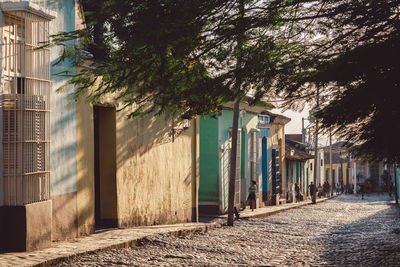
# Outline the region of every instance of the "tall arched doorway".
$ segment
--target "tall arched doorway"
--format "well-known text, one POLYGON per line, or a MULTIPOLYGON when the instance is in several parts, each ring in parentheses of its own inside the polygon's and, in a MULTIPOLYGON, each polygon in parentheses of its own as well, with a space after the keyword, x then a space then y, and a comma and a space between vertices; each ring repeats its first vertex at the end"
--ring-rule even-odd
POLYGON ((269 183, 268 174, 268 162, 269 164, 268 157, 267 143, 267 139, 268 138, 264 137, 262 139, 262 155, 261 159, 262 169, 262 182, 263 192, 268 192, 269 183))

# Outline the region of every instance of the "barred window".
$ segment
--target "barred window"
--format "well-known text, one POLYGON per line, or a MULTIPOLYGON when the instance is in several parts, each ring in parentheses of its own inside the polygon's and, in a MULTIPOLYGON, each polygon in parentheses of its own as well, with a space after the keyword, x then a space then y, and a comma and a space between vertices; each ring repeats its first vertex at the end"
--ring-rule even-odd
POLYGON ((49 21, 54 17, 54 13, 29 2, 6 2, 1 4, 1 17, 2 25, 0 32, 2 36, 1 51, 2 56, 1 81, 1 110, 0 114, 2 166, 2 178, 0 190, 2 194, 1 204, 9 206, 22 205, 50 199, 50 84, 50 52, 48 48, 37 49, 49 41, 49 21))

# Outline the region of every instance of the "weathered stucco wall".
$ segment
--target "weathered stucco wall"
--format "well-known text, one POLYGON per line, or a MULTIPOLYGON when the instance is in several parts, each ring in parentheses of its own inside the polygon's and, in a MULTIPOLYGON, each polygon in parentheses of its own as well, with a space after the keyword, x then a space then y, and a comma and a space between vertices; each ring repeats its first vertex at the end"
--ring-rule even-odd
MULTIPOLYGON (((74 88, 68 85, 63 92, 56 92, 56 90, 68 82, 68 78, 57 75, 59 73, 65 71, 75 71, 69 62, 62 62, 54 66, 55 65, 51 65, 51 87, 50 104, 51 108, 50 121, 50 157, 52 214, 52 228, 51 235, 53 240, 63 240, 73 238, 77 236, 77 200, 76 196, 77 186, 76 131, 76 109, 75 105, 68 96, 74 88)), ((50 30, 49 34, 55 34, 61 31, 71 31, 75 30, 75 0, 56 1, 46 0, 44 1, 36 1, 37 4, 47 7, 57 13, 57 17, 50 23, 50 30)), ((50 53, 50 65, 58 61, 62 51, 62 47, 52 47, 50 53)))
MULTIPOLYGON (((192 122, 189 129, 183 130, 183 126, 176 123, 172 127, 172 118, 157 117, 149 116, 127 120, 126 116, 128 111, 117 112, 117 186, 119 226, 124 227, 134 225, 147 225, 192 221, 192 209, 197 204, 193 202, 193 188, 194 178, 191 172, 196 172, 196 166, 193 166, 192 156, 195 152, 192 144, 192 140, 196 124, 192 122), (175 127, 175 134, 172 133, 175 127)), ((198 131, 196 131, 196 138, 198 141, 198 131)), ((198 154, 195 161, 198 162, 198 154)))
MULTIPOLYGON (((184 130, 181 124, 175 125, 175 134, 172 138, 172 119, 165 120, 164 117, 157 117, 147 116, 128 120, 126 116, 128 111, 116 112, 116 171, 117 209, 118 225, 122 227, 183 222, 195 220, 195 216, 197 204, 198 180, 199 139, 198 126, 193 119, 189 129, 184 130)), ((93 109, 92 105, 80 102, 77 107, 78 111, 77 122, 79 126, 77 130, 78 144, 78 218, 80 235, 90 233, 94 225, 94 176, 93 109)))
MULTIPOLYGON (((50 117, 51 121, 51 142, 50 149, 51 157, 50 161, 51 169, 51 195, 55 196, 72 192, 76 192, 76 175, 77 171, 76 164, 76 122, 75 118, 76 114, 76 109, 75 105, 67 95, 73 90, 71 86, 67 86, 63 92, 56 92, 56 90, 67 83, 68 79, 64 77, 56 75, 56 74, 66 70, 74 72, 68 62, 64 62, 51 67, 51 73, 52 89, 50 103, 51 101, 51 113, 50 117)), ((50 34, 55 34, 61 31, 71 31, 75 30, 75 0, 54 1, 48 0, 45 3, 48 8, 57 12, 57 16, 50 24, 50 34)), ((50 60, 51 64, 58 61, 62 51, 62 47, 52 47, 50 55, 50 60)), ((38 1, 39 5, 44 1, 38 1)))
MULTIPOLYGON (((123 227, 130 226, 183 222, 196 220, 198 195, 199 171, 199 127, 198 120, 192 120, 191 124, 189 129, 183 130, 181 124, 174 125, 176 134, 172 134, 172 119, 165 120, 164 117, 156 117, 148 116, 128 120, 126 116, 129 110, 116 113, 116 172, 117 208, 116 212, 119 226, 123 227)), ((76 127, 77 149, 77 201, 79 234, 88 234, 94 231, 95 217, 94 133, 93 106, 83 100, 77 103, 76 127)), ((77 12, 76 17, 76 28, 82 27, 81 18, 77 12)), ((108 97, 103 101, 109 105, 114 106, 112 98, 108 97)))
MULTIPOLYGON (((95 226, 95 209, 94 174, 94 132, 93 107, 82 99, 76 103, 76 139, 77 150, 76 154, 77 162, 77 195, 78 227, 78 235, 87 235, 94 232, 95 226)), ((84 29, 82 13, 78 3, 76 3, 75 10, 75 29, 84 29)))
POLYGON ((93 107, 83 101, 79 101, 77 104, 77 129, 76 127, 77 135, 77 194, 78 225, 78 231, 79 235, 86 235, 94 232, 95 217, 94 216, 94 158, 94 132, 93 111, 93 107))

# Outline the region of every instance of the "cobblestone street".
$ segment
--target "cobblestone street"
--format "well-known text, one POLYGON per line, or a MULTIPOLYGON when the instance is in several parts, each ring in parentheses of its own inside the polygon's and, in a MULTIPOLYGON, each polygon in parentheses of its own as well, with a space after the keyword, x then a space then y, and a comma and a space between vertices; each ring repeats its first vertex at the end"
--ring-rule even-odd
POLYGON ((399 209, 388 202, 389 197, 376 195, 368 196, 363 200, 353 195, 349 196, 342 195, 326 202, 294 209, 261 219, 245 219, 235 223, 235 227, 224 227, 209 232, 177 238, 170 235, 159 235, 145 239, 138 248, 133 248, 113 250, 82 256, 71 261, 62 263, 57 266, 135 266, 154 265, 175 266, 179 265, 200 266, 264 265, 271 266, 335 265, 340 266, 400 266, 400 222, 399 209))

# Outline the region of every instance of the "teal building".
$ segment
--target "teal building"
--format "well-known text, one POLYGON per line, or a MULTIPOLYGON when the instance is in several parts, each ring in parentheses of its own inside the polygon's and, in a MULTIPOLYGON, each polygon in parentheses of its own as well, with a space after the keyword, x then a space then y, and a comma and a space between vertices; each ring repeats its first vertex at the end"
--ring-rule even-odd
MULTIPOLYGON (((238 124, 239 131, 238 150, 235 189, 235 206, 239 208, 244 207, 248 194, 248 189, 251 180, 256 181, 258 186, 257 201, 257 207, 261 207, 270 200, 273 194, 279 194, 281 179, 280 157, 278 149, 274 149, 270 135, 273 118, 281 116, 266 111, 261 107, 250 107, 241 103, 240 114, 238 124)), ((227 212, 228 204, 228 192, 229 176, 230 156, 232 145, 231 139, 232 133, 233 111, 231 107, 227 106, 217 113, 200 118, 200 154, 199 169, 200 173, 199 192, 199 212, 214 214, 217 213, 222 214, 227 212)))
MULTIPOLYGON (((230 107, 226 107, 217 113, 200 118, 200 161, 199 208, 200 212, 211 213, 226 213, 228 206, 228 191, 230 156, 232 145, 232 133, 233 111, 230 107)), ((247 195, 247 189, 252 179, 258 181, 259 158, 258 157, 258 137, 259 133, 258 124, 258 114, 263 109, 251 108, 241 108, 238 125, 238 149, 235 191, 235 205, 239 207, 245 202, 247 195)))

